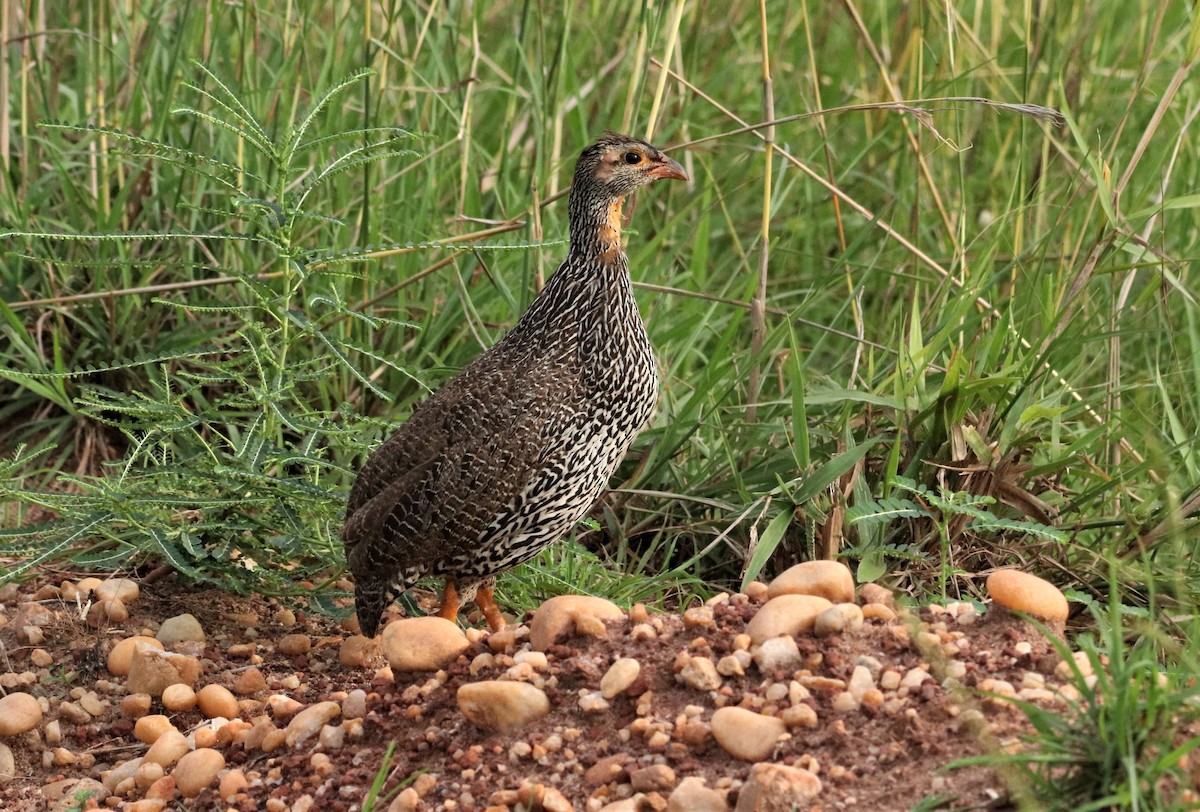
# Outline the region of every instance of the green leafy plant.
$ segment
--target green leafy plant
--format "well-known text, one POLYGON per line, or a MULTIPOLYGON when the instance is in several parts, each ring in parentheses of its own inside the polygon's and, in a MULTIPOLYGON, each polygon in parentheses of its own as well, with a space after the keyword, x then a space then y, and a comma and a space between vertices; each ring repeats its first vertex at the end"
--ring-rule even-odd
POLYGON ((358 454, 368 433, 342 397, 365 391, 388 397, 359 367, 362 360, 404 373, 403 367, 373 351, 364 339, 383 326, 404 326, 404 322, 363 314, 347 301, 345 285, 361 252, 321 253, 313 243, 342 222, 319 213, 316 204, 330 179, 378 161, 416 157, 414 133, 398 127, 369 127, 323 136, 312 135, 321 113, 349 88, 368 79, 370 71, 359 71, 325 91, 289 126, 273 137, 232 88, 199 64, 200 82, 187 85, 206 105, 175 109, 208 133, 219 158, 110 128, 49 123, 47 129, 106 139, 122 147, 126 160, 156 160, 198 177, 207 188, 205 213, 218 224, 210 232, 85 234, 15 233, 6 236, 35 243, 134 244, 138 250, 95 262, 130 263, 165 242, 225 243, 224 262, 209 269, 236 277, 234 294, 204 302, 155 298, 155 305, 206 325, 184 347, 167 347, 157 356, 57 371, 32 362, 27 370, 6 369, 5 376, 38 390, 61 392, 64 379, 77 382, 70 408, 124 438, 124 458, 106 466, 105 475, 60 477, 59 487, 49 491, 17 487, 17 473, 32 469, 35 457, 20 449, 0 469, 0 496, 51 510, 59 518, 34 527, 7 528, 0 537, 0 554, 23 559, 2 578, 15 578, 44 561, 67 554, 82 566, 116 568, 151 557, 188 576, 240 590, 291 588, 298 575, 333 574, 328 565, 340 557, 336 528, 343 508, 340 486, 348 474, 344 461, 358 454), (103 377, 135 370, 143 377, 137 387, 110 385, 103 377))

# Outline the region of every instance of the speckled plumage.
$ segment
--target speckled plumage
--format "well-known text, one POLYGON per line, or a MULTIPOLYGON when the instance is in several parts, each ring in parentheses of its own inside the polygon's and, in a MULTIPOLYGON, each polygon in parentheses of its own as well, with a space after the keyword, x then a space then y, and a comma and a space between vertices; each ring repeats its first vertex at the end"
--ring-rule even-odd
POLYGON ((494 628, 500 613, 483 604, 498 573, 520 564, 566 534, 593 505, 655 405, 659 385, 649 339, 634 300, 627 260, 620 244, 620 203, 624 196, 659 178, 687 179, 681 167, 650 144, 611 132, 580 154, 569 200, 570 244, 569 255, 510 332, 417 407, 410 418, 363 464, 351 493, 343 534, 348 564, 355 577, 357 614, 364 633, 373 637, 386 606, 424 574, 446 576, 448 586, 442 615, 453 617, 458 608, 455 587, 464 601, 476 596, 494 628))

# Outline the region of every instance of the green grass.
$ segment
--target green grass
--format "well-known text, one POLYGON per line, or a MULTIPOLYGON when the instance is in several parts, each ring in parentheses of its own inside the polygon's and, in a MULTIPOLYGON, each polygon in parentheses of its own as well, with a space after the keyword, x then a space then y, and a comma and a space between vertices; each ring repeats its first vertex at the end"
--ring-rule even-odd
POLYGON ((1200 21, 1186 3, 840 3, 653 4, 614 14, 611 5, 525 3, 236 6, 183 1, 46 5, 45 19, 8 14, 4 106, 0 106, 0 451, 0 550, 15 577, 49 557, 125 569, 167 561, 192 577, 277 593, 336 576, 339 516, 355 464, 413 405, 510 327, 565 252, 565 191, 575 153, 606 127, 647 136, 685 163, 693 183, 651 188, 634 206, 628 255, 665 380, 659 409, 595 516, 600 528, 505 583, 516 608, 583 576, 626 600, 673 600, 771 573, 811 555, 833 555, 919 598, 981 595, 982 575, 996 565, 1019 564, 1087 597, 1148 611, 1193 612, 1200 576, 1193 517, 1200 504, 1200 321, 1194 269, 1200 252, 1200 158, 1194 146, 1200 21), (890 108, 840 112, 714 138, 765 118, 903 99, 924 99, 925 116, 890 108), (1001 106, 1015 102, 1059 109, 1063 126, 1001 106), (309 119, 319 97, 358 76, 309 119), (936 99, 980 96, 996 105, 936 99))

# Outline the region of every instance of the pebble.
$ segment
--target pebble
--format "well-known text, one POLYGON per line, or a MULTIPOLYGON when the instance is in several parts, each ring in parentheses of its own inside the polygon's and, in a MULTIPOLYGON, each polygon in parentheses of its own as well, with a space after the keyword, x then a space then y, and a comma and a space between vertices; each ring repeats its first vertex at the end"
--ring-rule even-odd
POLYGON ((773 599, 781 595, 808 595, 822 597, 833 603, 853 602, 855 598, 853 577, 848 567, 840 562, 827 560, 805 561, 784 571, 769 584, 768 598, 773 599))
POLYGON ((209 719, 220 717, 231 719, 238 717, 239 709, 237 701, 230 690, 219 684, 210 684, 203 687, 197 694, 197 703, 202 713, 209 719))
POLYGON ((73 702, 66 701, 59 704, 57 711, 60 718, 77 725, 88 724, 91 720, 91 715, 81 707, 73 702))
POLYGON ((719 689, 723 683, 723 681, 711 659, 707 657, 691 657, 681 671, 679 675, 683 682, 696 690, 711 691, 719 689))
POLYGON ((667 802, 667 812, 728 812, 729 808, 723 794, 706 786, 704 779, 696 776, 692 776, 683 779, 670 795, 667 802))
POLYGON ((53 657, 47 650, 40 648, 36 648, 30 654, 30 661, 35 667, 42 668, 46 668, 53 664, 53 657))
POLYGON ((895 601, 892 591, 881 585, 869 582, 861 585, 858 590, 859 601, 863 604, 880 604, 894 609, 895 601))
POLYGON ((197 695, 193 687, 179 683, 166 687, 161 696, 161 702, 166 709, 177 712, 185 712, 197 707, 197 695))
POLYGON ((864 619, 878 619, 886 623, 890 623, 896 620, 897 616, 895 611, 888 606, 881 603, 869 603, 862 606, 862 611, 864 619))
POLYGON ((440 617, 429 616, 400 619, 389 623, 383 631, 381 643, 385 657, 394 671, 404 673, 436 671, 446 667, 461 655, 470 645, 465 635, 455 623, 440 617))
POLYGON ((41 706, 37 698, 25 692, 15 692, 0 698, 0 736, 13 736, 21 734, 33 729, 42 721, 43 713, 41 706))
POLYGON ((333 701, 323 701, 311 705, 293 716, 285 731, 285 740, 289 747, 294 747, 320 732, 322 726, 341 713, 341 709, 338 703, 333 701))
POLYGON ((295 656, 305 654, 311 649, 312 642, 309 635, 296 633, 283 636, 278 643, 278 651, 283 654, 289 656, 295 656))
POLYGON ((144 757, 144 761, 158 764, 164 767, 168 767, 179 761, 190 749, 187 739, 183 734, 176 730, 168 730, 158 737, 150 747, 144 757))
POLYGON ((932 678, 926 669, 915 667, 907 672, 900 681, 899 687, 914 690, 920 687, 923 683, 932 678))
POLYGON ((1066 598, 1060 590, 1048 581, 1028 573, 1010 569, 994 571, 987 579, 987 591, 996 603, 1010 610, 1023 612, 1045 620, 1060 622, 1067 620, 1069 609, 1066 598))
POLYGON ((769 589, 768 585, 760 581, 750 581, 742 591, 751 601, 764 601, 768 598, 769 589))
POLYGON ((779 671, 793 671, 800 667, 802 660, 797 644, 794 638, 790 636, 768 638, 759 645, 753 648, 751 655, 755 664, 762 673, 769 675, 779 671))
POLYGON ((122 578, 116 578, 99 582, 94 588, 95 597, 100 601, 119 600, 126 604, 130 603, 138 599, 140 592, 138 584, 130 579, 122 578))
POLYGON ((862 628, 864 621, 864 613, 860 607, 852 603, 839 603, 820 613, 814 621, 813 631, 815 636, 822 637, 856 631, 862 628))
POLYGON ((534 650, 544 651, 562 637, 577 634, 593 636, 604 636, 606 632, 604 622, 624 619, 624 612, 612 602, 597 597, 578 595, 562 595, 548 599, 536 610, 529 632, 530 641, 534 650))
POLYGON ((741 788, 735 812, 785 812, 808 807, 821 792, 822 786, 816 775, 806 769, 780 764, 756 764, 750 771, 749 778, 741 788))
POLYGON ((540 718, 550 711, 549 697, 540 689, 527 683, 508 681, 483 681, 461 685, 457 692, 457 700, 460 710, 471 722, 486 729, 504 732, 515 730, 540 718))
POLYGON ((251 696, 266 690, 268 686, 265 677, 257 667, 251 666, 236 676, 232 685, 233 692, 240 696, 251 696))
POLYGON ((676 785, 676 774, 672 768, 664 764, 658 764, 639 769, 630 772, 630 781, 632 788, 635 792, 650 792, 671 790, 676 785))
POLYGON ((860 706, 860 701, 856 698, 848 691, 843 691, 836 694, 833 698, 832 703, 832 707, 836 712, 845 713, 856 711, 860 706))
POLYGON ((687 609, 683 615, 683 620, 685 627, 692 628, 710 628, 714 626, 714 614, 711 606, 701 606, 687 609))
POLYGON ((366 716, 367 709, 366 700, 366 692, 361 689, 352 689, 342 701, 341 711, 343 719, 349 719, 362 718, 366 716))
POLYGON ((724 676, 740 676, 745 673, 744 666, 740 658, 732 654, 723 657, 717 662, 716 667, 718 673, 724 676))
POLYGON ((760 714, 738 707, 723 707, 714 712, 711 723, 711 733, 724 750, 734 757, 744 761, 753 762, 763 761, 771 756, 779 739, 786 731, 786 726, 781 719, 760 714))
POLYGON ((101 773, 101 780, 104 786, 109 792, 113 792, 127 780, 132 782, 137 771, 143 762, 143 758, 139 757, 121 763, 110 770, 101 773))
POLYGON ((163 621, 156 636, 157 640, 167 646, 183 641, 198 642, 205 642, 206 636, 198 620, 188 612, 167 619, 163 621))
POLYGON ((165 808, 166 802, 160 799, 151 799, 143 798, 143 799, 126 803, 121 806, 122 812, 161 812, 165 808))
POLYGON ((788 728, 803 727, 815 727, 818 723, 818 717, 816 711, 810 706, 800 702, 780 711, 780 718, 788 728))
POLYGON ((178 790, 185 798, 193 797, 213 783, 217 778, 219 772, 225 765, 225 760, 221 753, 213 749, 205 748, 190 752, 180 759, 173 772, 178 790))
POLYGON ((134 737, 140 742, 152 745, 156 740, 167 732, 176 730, 169 717, 159 714, 144 716, 138 719, 134 726, 134 737))
POLYGON ((198 679, 201 671, 201 664, 197 658, 157 649, 147 643, 139 643, 135 646, 128 673, 127 690, 131 693, 143 693, 158 697, 168 686, 179 683, 194 686, 198 679))
POLYGON ((339 662, 345 666, 355 668, 366 667, 378 649, 378 644, 372 639, 360 634, 356 634, 348 637, 342 642, 339 648, 339 662))
POLYGON ((760 644, 770 638, 782 635, 793 636, 803 631, 811 630, 817 616, 832 605, 828 600, 822 597, 807 595, 785 594, 769 600, 761 607, 747 625, 746 630, 754 644, 760 644))
POLYGON ((110 673, 116 676, 124 676, 128 675, 135 647, 141 642, 160 650, 164 648, 163 644, 154 638, 146 636, 133 636, 122 640, 113 646, 107 658, 107 668, 110 673))
POLYGON ((641 667, 639 661, 633 658, 620 658, 611 665, 600 681, 600 688, 602 696, 606 699, 611 699, 627 690, 637 679, 641 671, 641 667))
POLYGON ((866 692, 875 687, 875 681, 869 668, 863 665, 856 665, 847 684, 847 690, 853 696, 856 701, 861 701, 866 692))
POLYGON ((15 760, 11 749, 5 743, 0 743, 0 786, 1 786, 14 778, 16 774, 15 760))
MULTIPOLYGON (((162 765, 144 760, 134 775, 136 786, 144 792, 157 781, 165 776, 165 771, 162 765)), ((172 791, 174 788, 172 781, 172 791)))
POLYGON ((624 769, 625 765, 629 758, 626 754, 620 753, 602 758, 586 770, 583 777, 584 785, 588 787, 596 787, 604 785, 617 778, 624 769))
POLYGON ((218 796, 224 801, 228 803, 235 794, 248 788, 249 783, 243 771, 239 767, 228 771, 225 775, 221 777, 218 787, 218 796))

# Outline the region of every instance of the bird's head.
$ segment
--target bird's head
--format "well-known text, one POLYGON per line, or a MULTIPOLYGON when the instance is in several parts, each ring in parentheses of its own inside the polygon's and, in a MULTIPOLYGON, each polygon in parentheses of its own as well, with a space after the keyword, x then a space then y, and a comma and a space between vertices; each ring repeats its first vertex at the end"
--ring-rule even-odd
POLYGON ((582 152, 577 164, 573 182, 573 189, 595 196, 610 198, 623 197, 656 180, 667 179, 688 180, 688 176, 680 164, 649 143, 633 137, 608 131, 597 141, 582 152))

